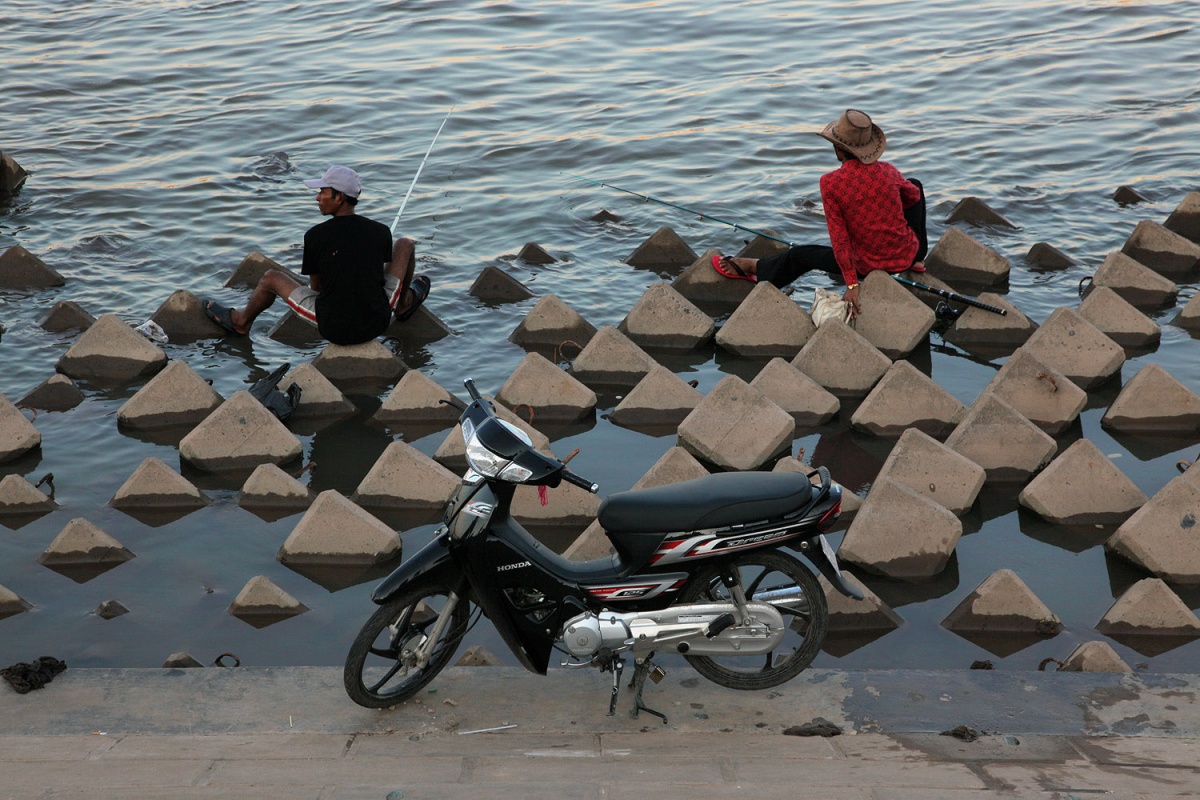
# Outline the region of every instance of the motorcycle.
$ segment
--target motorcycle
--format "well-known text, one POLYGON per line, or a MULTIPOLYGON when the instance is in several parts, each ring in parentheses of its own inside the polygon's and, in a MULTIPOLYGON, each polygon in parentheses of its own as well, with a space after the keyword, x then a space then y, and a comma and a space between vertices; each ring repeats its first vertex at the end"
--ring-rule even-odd
POLYGON ((344 670, 344 685, 352 701, 367 708, 388 708, 414 695, 445 667, 478 617, 486 615, 522 666, 544 676, 554 648, 565 654, 564 668, 598 668, 614 675, 608 713, 614 715, 627 655, 634 660, 632 716, 642 711, 667 719, 642 703, 645 678, 659 682, 666 672, 651 659, 659 652, 678 652, 702 676, 729 689, 757 690, 784 684, 809 666, 822 645, 828 626, 828 603, 812 569, 781 547, 796 549, 841 593, 861 600, 861 591, 846 582, 823 534, 841 514, 841 490, 823 467, 808 473, 722 473, 659 487, 613 494, 602 502, 597 516, 616 554, 585 562, 570 561, 541 544, 509 514, 517 486, 557 487, 563 481, 596 494, 600 487, 570 471, 564 462, 537 451, 523 430, 499 418, 468 377, 469 405, 456 401, 469 466, 431 542, 410 557, 376 587, 371 598, 378 606, 350 647, 344 670))

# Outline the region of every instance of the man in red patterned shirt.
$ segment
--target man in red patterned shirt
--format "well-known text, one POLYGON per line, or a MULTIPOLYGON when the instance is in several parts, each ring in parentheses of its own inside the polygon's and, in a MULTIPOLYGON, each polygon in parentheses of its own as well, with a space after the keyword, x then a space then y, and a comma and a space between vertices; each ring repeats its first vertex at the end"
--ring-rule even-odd
POLYGON ((909 271, 924 272, 923 260, 927 252, 924 191, 919 181, 905 179, 893 165, 879 160, 886 146, 886 136, 866 113, 851 108, 817 134, 831 142, 842 166, 820 178, 820 188, 831 245, 797 245, 785 252, 762 259, 714 257, 714 268, 728 277, 767 281, 782 288, 813 268, 843 277, 847 288, 844 298, 858 312, 859 281, 871 271, 881 269, 893 274, 909 271))

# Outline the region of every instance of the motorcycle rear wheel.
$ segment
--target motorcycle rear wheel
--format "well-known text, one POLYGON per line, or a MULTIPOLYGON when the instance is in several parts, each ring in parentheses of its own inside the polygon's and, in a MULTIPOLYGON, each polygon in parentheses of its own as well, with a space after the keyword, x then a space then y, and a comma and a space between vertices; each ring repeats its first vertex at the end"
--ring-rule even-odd
POLYGON ((382 708, 394 705, 410 697, 431 681, 446 665, 455 653, 468 627, 470 604, 466 597, 458 597, 447 624, 424 666, 419 666, 413 649, 424 642, 433 631, 438 618, 447 611, 451 590, 444 586, 427 583, 411 587, 392 601, 378 608, 365 624, 351 646, 344 669, 344 683, 347 693, 355 703, 368 708, 382 708))
MULTIPOLYGON (((686 660, 704 677, 727 688, 742 690, 757 690, 777 686, 795 677, 812 663, 826 636, 829 619, 828 605, 820 585, 809 569, 796 558, 778 551, 766 550, 739 556, 733 562, 748 600, 756 593, 795 586, 801 590, 801 598, 789 608, 777 607, 783 617, 786 630, 779 648, 763 656, 685 656, 686 660)), ((721 567, 709 566, 696 573, 680 595, 679 602, 732 602, 731 590, 723 584, 721 567)))

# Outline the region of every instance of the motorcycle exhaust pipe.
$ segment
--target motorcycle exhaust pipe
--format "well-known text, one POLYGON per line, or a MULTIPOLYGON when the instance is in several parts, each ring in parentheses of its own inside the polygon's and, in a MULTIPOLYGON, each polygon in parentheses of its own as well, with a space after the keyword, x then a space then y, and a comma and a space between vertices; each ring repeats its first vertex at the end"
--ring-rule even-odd
POLYGON ((769 590, 755 593, 751 601, 769 604, 799 614, 807 614, 810 610, 808 599, 803 589, 797 586, 769 590))

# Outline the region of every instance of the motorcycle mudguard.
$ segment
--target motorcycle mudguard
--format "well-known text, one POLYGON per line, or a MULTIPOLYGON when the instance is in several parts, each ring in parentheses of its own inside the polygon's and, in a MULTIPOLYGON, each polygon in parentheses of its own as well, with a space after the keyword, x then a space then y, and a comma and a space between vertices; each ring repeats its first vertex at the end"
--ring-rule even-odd
POLYGON ((809 541, 812 546, 803 549, 803 553, 834 588, 844 595, 856 600, 864 599, 864 593, 846 581, 840 569, 837 565, 836 558, 825 537, 821 535, 809 541))
POLYGON ((448 546, 449 537, 444 533, 427 544, 411 557, 407 559, 380 583, 371 594, 373 602, 382 605, 390 601, 406 585, 411 581, 433 577, 440 580, 448 586, 457 586, 464 580, 461 570, 451 556, 448 546))

